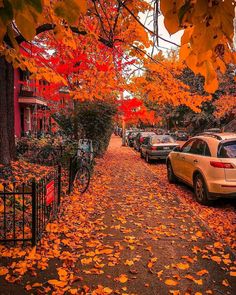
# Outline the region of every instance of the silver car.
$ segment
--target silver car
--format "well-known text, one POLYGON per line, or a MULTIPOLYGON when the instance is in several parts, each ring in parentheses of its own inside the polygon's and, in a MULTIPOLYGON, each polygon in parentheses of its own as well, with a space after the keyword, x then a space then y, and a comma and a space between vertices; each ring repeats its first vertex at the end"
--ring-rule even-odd
POLYGON ((179 146, 179 145, 171 136, 167 135, 154 135, 146 138, 144 140, 141 146, 140 150, 140 154, 141 158, 145 158, 146 162, 150 162, 152 160, 166 159, 168 155, 175 147, 179 146))

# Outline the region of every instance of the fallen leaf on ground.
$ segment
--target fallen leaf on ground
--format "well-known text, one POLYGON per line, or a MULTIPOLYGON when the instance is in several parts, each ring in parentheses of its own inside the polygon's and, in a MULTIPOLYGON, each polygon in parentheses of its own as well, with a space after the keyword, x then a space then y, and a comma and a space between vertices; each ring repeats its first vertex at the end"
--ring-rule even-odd
POLYGON ((180 283, 176 281, 171 279, 167 279, 166 281, 165 279, 165 284, 171 286, 175 286, 179 284, 180 283))

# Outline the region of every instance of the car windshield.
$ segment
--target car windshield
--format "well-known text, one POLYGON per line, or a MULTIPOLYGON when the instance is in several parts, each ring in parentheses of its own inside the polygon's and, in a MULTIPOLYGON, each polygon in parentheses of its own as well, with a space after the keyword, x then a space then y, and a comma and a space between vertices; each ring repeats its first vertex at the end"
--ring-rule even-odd
POLYGON ((171 136, 165 135, 159 135, 161 136, 156 136, 152 137, 151 142, 153 143, 151 144, 166 143, 174 143, 175 141, 171 136))
POLYGON ((143 137, 147 137, 155 134, 154 132, 141 132, 141 136, 143 137))
POLYGON ((236 141, 231 141, 233 142, 228 142, 223 144, 220 148, 219 153, 219 157, 222 158, 236 158, 236 141))

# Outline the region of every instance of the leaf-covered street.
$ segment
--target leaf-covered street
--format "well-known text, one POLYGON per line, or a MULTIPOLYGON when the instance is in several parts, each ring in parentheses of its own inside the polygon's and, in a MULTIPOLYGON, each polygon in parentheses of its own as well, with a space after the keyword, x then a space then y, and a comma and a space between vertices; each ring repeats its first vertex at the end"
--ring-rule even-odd
MULTIPOLYGON (((218 239, 199 217, 190 208, 187 204, 188 198, 183 203, 178 195, 183 188, 170 190, 164 178, 164 172, 156 165, 147 166, 143 160, 128 147, 121 147, 121 139, 113 136, 108 150, 103 159, 98 159, 90 190, 83 195, 75 194, 63 197, 58 219, 47 225, 47 232, 36 248, 10 248, 0 245, 3 264, 0 268, 1 295, 18 294, 160 294, 196 294, 234 294, 236 270, 235 257, 230 247, 223 243, 223 238, 218 239)), ((229 234, 228 245, 232 245, 233 233, 233 228, 229 234)), ((232 209, 231 215, 235 214, 232 209)))

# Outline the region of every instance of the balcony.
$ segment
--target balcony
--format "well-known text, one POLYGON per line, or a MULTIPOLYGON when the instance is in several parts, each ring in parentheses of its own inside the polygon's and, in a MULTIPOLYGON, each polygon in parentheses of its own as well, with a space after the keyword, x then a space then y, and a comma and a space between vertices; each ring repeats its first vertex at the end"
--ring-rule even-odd
POLYGON ((19 94, 18 101, 20 104, 31 105, 36 105, 47 106, 47 102, 41 97, 36 96, 36 95, 33 89, 27 86, 22 85, 19 94))

